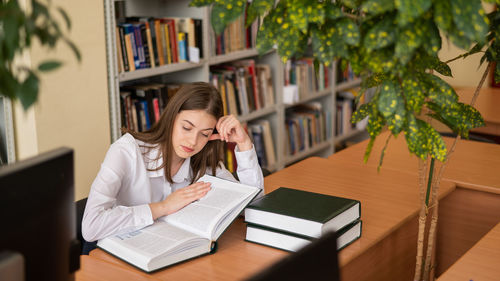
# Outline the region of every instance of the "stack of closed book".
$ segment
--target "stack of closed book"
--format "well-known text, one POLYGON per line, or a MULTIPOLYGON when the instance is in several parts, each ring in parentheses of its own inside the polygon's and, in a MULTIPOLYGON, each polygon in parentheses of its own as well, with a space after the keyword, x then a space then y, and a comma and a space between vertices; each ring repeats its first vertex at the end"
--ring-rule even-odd
POLYGON ((324 233, 333 230, 337 232, 337 246, 339 250, 350 244, 361 236, 360 202, 356 200, 315 193, 282 187, 253 202, 245 209, 245 219, 247 226, 246 241, 253 242, 289 251, 296 251, 318 238, 324 233))

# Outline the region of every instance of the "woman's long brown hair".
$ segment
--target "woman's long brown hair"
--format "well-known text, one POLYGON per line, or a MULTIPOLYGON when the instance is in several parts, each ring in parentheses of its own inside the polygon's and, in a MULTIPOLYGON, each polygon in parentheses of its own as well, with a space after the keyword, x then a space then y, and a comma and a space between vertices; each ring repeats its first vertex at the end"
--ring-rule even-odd
MULTIPOLYGON (((172 156, 174 152, 172 141, 172 135, 175 119, 178 113, 184 110, 204 110, 218 119, 223 116, 223 110, 222 99, 216 88, 209 84, 204 82, 197 82, 184 85, 168 102, 166 107, 159 120, 149 130, 142 132, 136 132, 125 128, 121 129, 123 133, 130 133, 133 137, 146 143, 143 147, 150 149, 159 146, 161 153, 157 159, 149 159, 150 162, 163 157, 163 164, 153 170, 157 170, 164 169, 165 178, 171 183, 173 183, 171 171, 172 161, 172 156)), ((223 146, 221 141, 209 141, 200 152, 191 157, 190 165, 193 173, 193 177, 190 183, 193 183, 206 173, 207 168, 211 167, 213 176, 223 159, 223 146)))

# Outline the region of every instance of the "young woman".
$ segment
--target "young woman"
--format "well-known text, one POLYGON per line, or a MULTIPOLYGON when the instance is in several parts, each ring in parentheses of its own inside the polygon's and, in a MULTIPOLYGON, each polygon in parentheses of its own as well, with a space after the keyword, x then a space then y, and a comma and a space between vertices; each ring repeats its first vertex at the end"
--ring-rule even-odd
POLYGON ((206 173, 217 177, 235 181, 234 177, 222 164, 223 142, 235 142, 237 146, 235 152, 238 165, 237 173, 241 183, 263 188, 263 177, 252 142, 238 120, 233 115, 223 116, 222 101, 220 95, 214 87, 206 83, 199 82, 185 85, 171 98, 159 120, 150 130, 140 133, 129 131, 111 145, 91 188, 82 222, 82 235, 86 241, 95 241, 111 235, 126 233, 152 224, 157 218, 171 214, 205 195, 210 189, 210 183, 195 182, 206 173))

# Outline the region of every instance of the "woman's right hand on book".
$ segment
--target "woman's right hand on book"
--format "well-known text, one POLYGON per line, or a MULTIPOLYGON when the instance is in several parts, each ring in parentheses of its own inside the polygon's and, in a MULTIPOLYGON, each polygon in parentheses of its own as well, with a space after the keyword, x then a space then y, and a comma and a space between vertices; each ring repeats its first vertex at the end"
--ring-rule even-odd
POLYGON ((201 198, 206 195, 211 188, 209 182, 198 182, 177 190, 168 196, 165 200, 155 203, 149 204, 152 214, 154 220, 160 217, 174 213, 181 209, 187 205, 201 198))

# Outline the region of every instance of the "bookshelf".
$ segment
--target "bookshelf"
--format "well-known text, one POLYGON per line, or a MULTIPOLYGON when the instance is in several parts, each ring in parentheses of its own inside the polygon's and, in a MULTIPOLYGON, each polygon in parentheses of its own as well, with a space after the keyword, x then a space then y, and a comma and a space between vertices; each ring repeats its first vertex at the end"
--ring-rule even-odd
POLYGON ((338 141, 351 137, 359 132, 354 130, 347 135, 335 136, 335 129, 331 127, 331 133, 325 140, 317 141, 313 145, 291 155, 285 151, 285 144, 289 135, 286 129, 286 121, 287 115, 301 105, 309 103, 320 103, 324 111, 329 111, 327 124, 335 124, 336 97, 339 92, 360 85, 360 79, 339 83, 336 82, 336 62, 331 66, 328 76, 329 85, 323 89, 303 95, 295 104, 284 104, 283 99, 283 91, 285 79, 285 66, 275 51, 268 52, 260 56, 255 48, 238 50, 220 55, 215 55, 214 44, 214 35, 211 31, 209 8, 188 7, 190 0, 150 0, 146 1, 132 0, 105 0, 105 17, 107 64, 109 95, 111 140, 115 142, 121 135, 120 128, 122 127, 121 120, 120 87, 148 82, 165 84, 172 83, 184 83, 198 81, 210 82, 211 70, 219 65, 228 64, 247 59, 254 59, 256 64, 265 64, 270 66, 274 96, 274 104, 263 107, 245 114, 238 115, 239 120, 250 125, 266 120, 269 124, 272 137, 275 156, 275 163, 266 167, 271 172, 279 170, 292 163, 310 156, 319 156, 326 157, 335 152, 335 145, 338 141), (126 17, 132 16, 160 18, 165 17, 185 17, 202 20, 203 57, 196 63, 188 62, 165 64, 151 68, 137 69, 133 71, 119 72, 119 60, 116 29, 117 23, 115 7, 120 4, 119 12, 124 13, 126 17))

